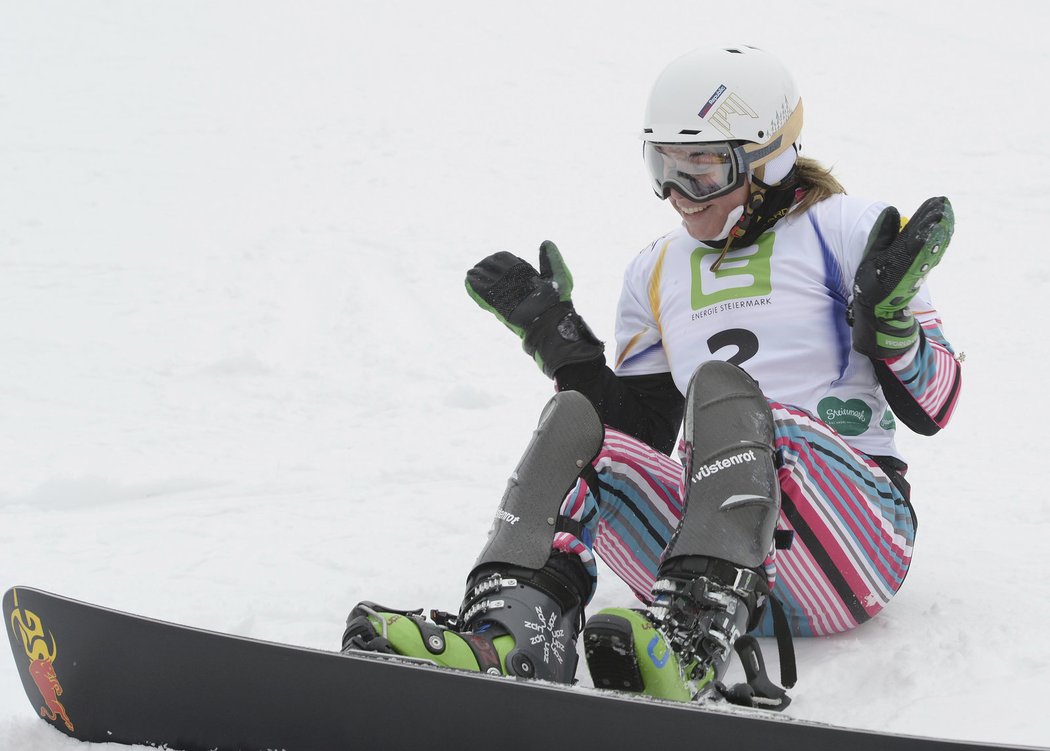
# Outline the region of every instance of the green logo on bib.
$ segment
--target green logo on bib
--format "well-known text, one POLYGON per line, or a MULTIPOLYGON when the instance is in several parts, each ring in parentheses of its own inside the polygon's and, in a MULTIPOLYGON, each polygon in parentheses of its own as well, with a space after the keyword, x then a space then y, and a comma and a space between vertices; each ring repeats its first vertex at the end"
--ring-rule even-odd
POLYGON ((844 401, 835 397, 827 397, 818 402, 818 417, 843 436, 856 436, 862 434, 869 428, 873 413, 871 408, 863 401, 859 399, 852 399, 844 401))
POLYGON ((887 408, 879 424, 881 429, 888 431, 893 431, 896 427, 895 418, 891 410, 887 408))
POLYGON ((771 289, 771 257, 776 233, 769 232, 762 235, 754 246, 733 250, 728 253, 717 271, 712 271, 711 267, 722 251, 700 246, 694 250, 690 259, 692 275, 691 303, 693 310, 698 310, 726 300, 770 295, 771 289))

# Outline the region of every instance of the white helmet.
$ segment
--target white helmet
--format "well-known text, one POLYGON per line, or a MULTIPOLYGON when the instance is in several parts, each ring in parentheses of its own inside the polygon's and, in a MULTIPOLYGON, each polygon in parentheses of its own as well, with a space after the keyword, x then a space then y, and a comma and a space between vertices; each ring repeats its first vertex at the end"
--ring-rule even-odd
POLYGON ((695 200, 709 199, 739 187, 748 173, 771 185, 786 177, 795 161, 802 124, 802 102, 793 79, 782 63, 769 53, 749 46, 696 50, 673 61, 658 77, 648 99, 643 134, 645 156, 656 193, 666 198, 672 185, 695 200), (688 151, 681 148, 660 148, 660 144, 711 144, 690 162, 682 157, 688 151))

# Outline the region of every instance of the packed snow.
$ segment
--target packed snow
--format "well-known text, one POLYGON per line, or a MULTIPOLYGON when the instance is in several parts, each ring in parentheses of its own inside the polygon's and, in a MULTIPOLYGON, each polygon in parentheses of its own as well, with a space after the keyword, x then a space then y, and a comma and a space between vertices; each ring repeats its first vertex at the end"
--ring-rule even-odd
MULTIPOLYGON (((634 254, 677 222, 646 184, 637 134, 649 85, 668 60, 697 46, 743 43, 768 48, 791 65, 806 101, 805 153, 832 165, 851 193, 892 202, 906 213, 930 195, 949 195, 957 213, 956 240, 930 282, 950 340, 966 354, 964 394, 951 428, 931 439, 901 432, 920 522, 914 566, 899 596, 880 617, 849 634, 797 643, 800 679, 788 714, 852 727, 1050 747, 1044 688, 1050 661, 1050 588, 1039 573, 1050 533, 1050 504, 1037 471, 1046 459, 1038 428, 1047 348, 1038 337, 1050 289, 1050 259, 1042 245, 1050 158, 1040 84, 1050 59, 1033 30, 1050 26, 1050 5, 1034 2, 762 1, 730 6, 681 1, 388 2, 384 0, 0 1, 0 590, 19 584, 206 629, 336 650, 347 611, 361 599, 455 610, 503 489, 552 388, 511 335, 464 294, 463 272, 491 251, 510 250, 531 259, 547 238, 558 242, 576 278, 575 305, 608 342, 623 268, 634 254)), ((0 749, 70 751, 80 746, 35 717, 11 660, 0 655, 0 749)), ((627 588, 607 574, 591 608, 632 603, 627 588)))

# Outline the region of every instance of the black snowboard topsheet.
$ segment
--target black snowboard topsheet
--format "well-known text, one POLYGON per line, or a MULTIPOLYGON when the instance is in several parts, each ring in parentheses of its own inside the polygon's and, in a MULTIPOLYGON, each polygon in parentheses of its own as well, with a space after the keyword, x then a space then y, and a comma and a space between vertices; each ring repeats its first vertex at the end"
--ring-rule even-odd
POLYGON ((185 751, 230 750, 345 751, 352 749, 576 748, 665 750, 686 747, 737 751, 783 749, 814 751, 976 751, 1007 747, 857 731, 795 720, 759 711, 666 702, 593 689, 583 689, 450 670, 367 655, 349 655, 266 642, 138 617, 29 588, 15 587, 4 594, 3 611, 15 662, 34 711, 61 731, 82 741, 156 745, 185 751))

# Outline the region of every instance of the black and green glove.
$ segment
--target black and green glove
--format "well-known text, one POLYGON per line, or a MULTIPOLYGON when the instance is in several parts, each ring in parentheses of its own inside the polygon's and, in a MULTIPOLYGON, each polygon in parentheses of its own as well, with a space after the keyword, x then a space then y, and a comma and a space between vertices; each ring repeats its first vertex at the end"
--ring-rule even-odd
POLYGON ((482 308, 491 312, 522 340, 524 349, 537 363, 547 376, 553 378, 555 371, 565 365, 595 360, 603 357, 604 344, 598 340, 575 310, 571 301, 572 277, 555 244, 544 240, 539 249, 539 271, 526 261, 508 252, 500 252, 487 257, 467 272, 465 283, 468 293, 482 308))
POLYGON ((855 275, 850 319, 853 327, 853 349, 876 360, 884 360, 902 354, 918 340, 920 333, 918 322, 914 319, 909 306, 928 274, 941 260, 952 236, 954 225, 954 214, 948 198, 934 197, 924 202, 902 229, 899 212, 893 207, 884 208, 869 235, 864 257, 855 275))

